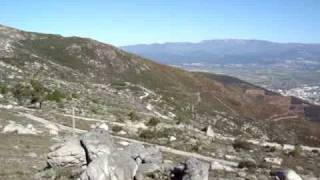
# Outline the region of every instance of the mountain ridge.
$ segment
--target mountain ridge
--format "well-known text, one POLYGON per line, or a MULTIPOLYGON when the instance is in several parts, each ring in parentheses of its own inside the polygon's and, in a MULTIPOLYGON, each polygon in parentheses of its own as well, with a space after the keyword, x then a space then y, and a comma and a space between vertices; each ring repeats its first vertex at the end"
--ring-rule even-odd
POLYGON ((242 63, 273 63, 282 62, 286 60, 312 60, 318 62, 320 55, 320 43, 282 43, 263 40, 231 39, 216 39, 214 40, 206 40, 195 43, 186 43, 184 42, 156 44, 142 44, 125 46, 119 47, 125 50, 141 55, 145 57, 154 59, 160 62, 168 64, 177 64, 195 62, 210 64, 226 64, 235 63, 233 64, 242 63))

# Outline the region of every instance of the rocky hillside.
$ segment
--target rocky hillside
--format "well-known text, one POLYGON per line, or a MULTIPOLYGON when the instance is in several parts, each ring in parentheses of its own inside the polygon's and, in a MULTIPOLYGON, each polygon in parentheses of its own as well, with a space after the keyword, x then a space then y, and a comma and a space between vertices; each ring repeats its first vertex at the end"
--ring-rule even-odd
MULTIPOLYGON (((90 171, 90 166, 99 166, 109 161, 122 171, 126 167, 112 160, 120 156, 131 162, 127 167, 133 177, 138 169, 150 165, 140 156, 142 163, 136 157, 132 160, 129 144, 135 149, 137 143, 157 148, 155 155, 157 159, 155 168, 149 177, 157 180, 157 175, 169 178, 167 170, 171 173, 176 169, 176 176, 192 176, 190 168, 203 164, 199 160, 210 163, 210 169, 206 163, 203 170, 195 168, 211 179, 267 179, 272 168, 290 168, 307 177, 319 177, 319 148, 310 146, 319 146, 320 111, 319 107, 292 97, 285 97, 231 77, 204 73, 190 72, 156 63, 133 54, 125 52, 113 46, 89 39, 27 32, 3 26, 0 27, 0 162, 8 162, 0 165, 0 179, 33 179, 36 172, 42 171, 38 175, 45 179, 71 179, 80 173, 84 179, 94 176, 90 171), (104 151, 112 150, 112 154, 94 162, 90 157, 87 147, 104 151), (104 129, 112 138, 107 135, 101 137, 93 132, 87 137, 83 133, 97 128, 104 129), (114 148, 111 142, 106 146, 102 144, 110 139, 121 146, 114 148), (72 129, 72 113, 75 120, 75 129, 72 129), (78 137, 69 138, 71 134, 80 133, 78 137), (81 172, 73 167, 82 166, 81 172), (159 157, 159 148, 163 156, 159 157)), ((148 156, 149 151, 138 145, 143 155, 148 156)), ((103 173, 113 173, 104 169, 103 173)), ((283 171, 284 175, 293 171, 283 171)))
POLYGON ((52 90, 52 87, 66 91, 70 94, 76 94, 83 95, 78 85, 82 85, 84 90, 95 84, 104 85, 112 85, 116 87, 126 89, 129 84, 133 94, 146 93, 159 97, 155 101, 148 101, 147 105, 157 108, 164 115, 176 119, 187 119, 192 124, 204 126, 211 122, 207 120, 217 115, 217 112, 223 112, 233 117, 239 121, 252 122, 257 124, 264 131, 265 124, 271 127, 276 126, 289 132, 292 131, 292 127, 302 135, 294 132, 288 134, 294 134, 295 140, 301 140, 307 143, 318 139, 312 137, 319 137, 319 133, 313 128, 319 124, 313 122, 320 120, 320 108, 295 98, 282 96, 231 77, 200 73, 193 73, 155 63, 151 61, 118 49, 110 45, 104 44, 94 40, 76 37, 64 37, 57 35, 43 34, 26 32, 2 26, 0 30, 0 49, 1 75, 3 83, 7 86, 12 87, 19 83, 36 79, 43 83, 46 88, 52 90))

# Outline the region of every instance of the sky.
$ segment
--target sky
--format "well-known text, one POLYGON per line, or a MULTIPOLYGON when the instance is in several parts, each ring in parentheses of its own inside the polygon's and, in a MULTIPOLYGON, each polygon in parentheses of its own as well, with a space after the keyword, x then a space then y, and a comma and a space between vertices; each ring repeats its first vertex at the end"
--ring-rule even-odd
POLYGON ((145 43, 182 42, 195 42, 212 39, 257 39, 283 42, 320 43, 320 0, 0 0, 0 24, 29 31, 75 36, 87 37, 118 46, 145 43))

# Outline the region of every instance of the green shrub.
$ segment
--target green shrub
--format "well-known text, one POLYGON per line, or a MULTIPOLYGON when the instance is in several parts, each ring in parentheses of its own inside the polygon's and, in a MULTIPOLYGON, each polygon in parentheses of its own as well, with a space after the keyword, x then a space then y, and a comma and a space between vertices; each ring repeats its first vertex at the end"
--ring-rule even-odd
POLYGON ((166 128, 164 129, 162 129, 158 131, 155 131, 156 135, 156 137, 163 138, 167 138, 172 134, 172 130, 174 129, 166 128))
POLYGON ((112 131, 116 133, 120 132, 123 128, 120 126, 115 125, 115 126, 112 127, 112 131))
POLYGON ((130 111, 128 114, 129 119, 132 121, 137 121, 139 118, 135 112, 134 111, 130 111))
POLYGON ((116 82, 112 82, 111 85, 114 86, 118 86, 122 87, 126 86, 126 83, 122 81, 114 81, 116 82))
POLYGON ((140 138, 147 139, 151 139, 156 137, 157 135, 156 136, 156 131, 150 130, 142 130, 140 134, 139 135, 140 138))
POLYGON ((301 155, 303 151, 301 147, 302 146, 296 145, 294 149, 294 151, 293 149, 290 153, 289 151, 289 156, 297 157, 301 155))
POLYGON ((248 150, 252 150, 253 148, 253 144, 250 143, 245 141, 246 140, 236 139, 233 144, 234 149, 239 149, 248 150))
POLYGON ((40 103, 44 101, 47 93, 48 91, 39 81, 35 80, 32 80, 28 83, 20 83, 16 84, 12 90, 12 92, 15 98, 17 98, 20 103, 24 103, 25 102, 30 101, 31 104, 35 103, 40 102, 40 103))
POLYGON ((58 90, 54 90, 54 91, 48 94, 46 98, 46 99, 50 101, 61 102, 63 98, 64 100, 65 96, 62 92, 58 90))
POLYGON ((80 96, 76 93, 72 93, 71 96, 73 99, 79 99, 80 96))
POLYGON ((12 90, 12 92, 15 98, 17 98, 20 103, 21 103, 27 100, 30 100, 32 96, 32 87, 28 84, 23 83, 20 83, 16 84, 12 90))
POLYGON ((146 125, 149 126, 156 126, 159 125, 157 124, 161 122, 160 121, 158 118, 152 117, 152 119, 151 117, 146 125))
POLYGON ((192 152, 196 152, 197 153, 203 149, 203 148, 200 142, 197 142, 197 143, 191 146, 191 150, 192 152))
POLYGON ((6 84, 0 84, 0 94, 7 94, 9 91, 9 89, 6 84))

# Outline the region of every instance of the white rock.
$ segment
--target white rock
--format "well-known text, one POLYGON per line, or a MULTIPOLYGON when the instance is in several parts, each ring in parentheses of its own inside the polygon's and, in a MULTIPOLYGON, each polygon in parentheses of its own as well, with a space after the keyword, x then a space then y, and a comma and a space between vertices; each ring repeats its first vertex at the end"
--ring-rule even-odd
POLYGON ((177 140, 176 139, 176 137, 174 136, 170 136, 170 140, 169 138, 170 142, 177 140))
POLYGON ((271 157, 268 157, 264 158, 264 161, 268 163, 276 164, 277 165, 281 165, 283 161, 283 159, 278 157, 273 158, 271 157))
POLYGON ((32 158, 35 158, 39 156, 36 154, 37 153, 32 152, 25 155, 32 158))
POLYGON ((121 135, 126 135, 128 133, 122 130, 119 132, 117 133, 121 135))
POLYGON ((220 163, 216 161, 215 161, 211 163, 211 169, 214 170, 221 170, 229 172, 235 172, 235 171, 232 167, 223 165, 220 163))
POLYGON ((2 133, 12 133, 16 132, 18 134, 34 134, 34 135, 38 134, 38 131, 34 128, 32 124, 28 124, 27 127, 24 127, 24 126, 20 124, 16 124, 15 122, 11 121, 10 121, 8 125, 7 125, 3 128, 2 133))
POLYGON ((7 109, 8 109, 8 110, 13 108, 13 105, 9 104, 10 105, 0 105, 0 108, 7 109))
POLYGON ((214 137, 215 135, 211 126, 208 126, 206 131, 206 135, 210 137, 214 137))
POLYGON ((303 180, 295 171, 291 170, 290 169, 287 173, 287 180, 303 180))
POLYGON ((146 107, 147 109, 151 111, 152 109, 153 111, 153 106, 150 104, 149 103, 146 107))
POLYGON ((125 146, 127 146, 131 143, 124 141, 120 141, 119 144, 125 146))
POLYGON ((168 116, 171 118, 175 118, 176 116, 174 113, 170 112, 169 111, 168 116))
POLYGON ((56 125, 49 123, 51 124, 47 124, 45 127, 49 129, 49 134, 54 135, 58 135, 59 133, 59 129, 56 125))
POLYGON ((106 131, 110 130, 109 129, 108 125, 104 123, 103 123, 99 125, 98 124, 97 128, 102 129, 106 131))

